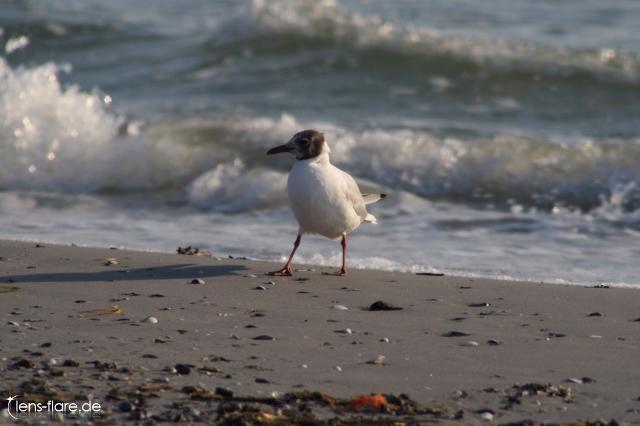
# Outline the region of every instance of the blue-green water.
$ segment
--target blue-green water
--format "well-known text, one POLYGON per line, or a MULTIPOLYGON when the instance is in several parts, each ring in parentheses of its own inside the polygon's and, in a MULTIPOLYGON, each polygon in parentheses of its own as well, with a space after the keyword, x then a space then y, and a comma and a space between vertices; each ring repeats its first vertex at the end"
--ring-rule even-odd
MULTIPOLYGON (((639 284, 637 261, 640 249, 640 3, 633 1, 396 1, 189 1, 75 0, 27 1, 5 0, 0 9, 0 237, 165 250, 189 243, 225 253, 275 260, 287 253, 297 230, 283 190, 291 159, 266 157, 263 152, 304 128, 315 128, 327 134, 334 162, 368 186, 382 188, 393 195, 372 209, 382 224, 360 228, 351 239, 353 266, 411 270, 434 268, 450 273, 558 282, 639 284)), ((303 241, 299 259, 321 264, 338 262, 339 245, 311 236, 303 241)))

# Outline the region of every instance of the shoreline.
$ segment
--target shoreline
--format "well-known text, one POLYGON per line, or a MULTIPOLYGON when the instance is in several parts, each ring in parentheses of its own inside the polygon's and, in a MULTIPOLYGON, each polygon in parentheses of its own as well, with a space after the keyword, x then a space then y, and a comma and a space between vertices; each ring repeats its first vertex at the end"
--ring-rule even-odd
MULTIPOLYGON (((330 267, 304 266, 290 278, 263 276, 277 265, 249 260, 69 246, 0 240, 0 375, 3 379, 0 393, 25 394, 28 380, 39 379, 70 399, 90 394, 106 408, 100 422, 117 424, 180 414, 193 421, 225 420, 217 410, 236 400, 216 392, 217 387, 247 399, 244 404, 268 415, 301 415, 300 406, 306 404, 318 421, 335 418, 346 423, 352 416, 381 417, 403 422, 412 417, 444 424, 474 424, 488 420, 489 413, 497 424, 514 421, 555 422, 604 419, 640 423, 640 373, 637 362, 640 357, 640 300, 636 288, 602 288, 450 276, 438 277, 406 273, 353 269, 343 278, 320 275, 330 267), (387 413, 353 410, 352 398, 373 392, 387 395, 387 413), (396 396, 406 393, 423 411, 399 411, 396 396), (283 396, 297 392, 303 403, 288 403, 294 412, 282 414, 283 396), (303 400, 300 391, 330 394, 336 401, 303 400), (367 310, 377 300, 403 309, 388 311, 367 310), (199 278, 205 284, 190 284, 199 278)), ((41 397, 54 397, 56 392, 40 393, 41 397)))
MULTIPOLYGON (((443 272, 438 268, 424 266, 424 272, 437 271, 448 277, 463 279, 473 279, 494 281, 515 282, 527 284, 541 285, 585 287, 604 287, 630 289, 640 290, 640 284, 635 284, 612 282, 601 280, 597 283, 593 282, 566 282, 562 279, 548 280, 531 279, 507 276, 493 276, 470 273, 465 275, 454 272, 450 276, 448 271, 443 272)), ((25 238, 16 240, 12 239, 5 239, 0 237, 0 241, 21 243, 44 244, 52 246, 68 246, 80 248, 93 249, 115 250, 172 255, 176 253, 176 250, 168 250, 148 249, 136 247, 132 248, 121 246, 102 246, 86 245, 75 243, 63 243, 42 239, 25 238)), ((402 267, 395 269, 378 269, 367 267, 349 266, 349 271, 366 271, 372 273, 383 272, 387 273, 408 274, 412 275, 422 273, 417 270, 410 270, 410 266, 402 267)), ((225 259, 230 258, 254 262, 278 265, 280 262, 256 258, 248 256, 225 254, 220 255, 214 252, 207 251, 212 257, 225 259)), ((305 268, 317 268, 330 269, 334 266, 309 263, 297 263, 294 258, 294 266, 299 265, 305 268)), ((283 257, 282 264, 286 261, 286 256, 283 257)))

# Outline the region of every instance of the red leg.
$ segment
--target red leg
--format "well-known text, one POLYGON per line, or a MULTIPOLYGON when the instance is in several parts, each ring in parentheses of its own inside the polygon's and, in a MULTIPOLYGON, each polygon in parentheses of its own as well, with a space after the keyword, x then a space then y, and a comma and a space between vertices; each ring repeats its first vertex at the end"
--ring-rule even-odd
POLYGON ((340 271, 335 272, 331 273, 322 273, 326 275, 341 276, 347 275, 346 264, 347 241, 347 239, 346 234, 344 234, 343 233, 341 242, 342 250, 342 266, 340 270, 340 271))
POLYGON ((300 244, 301 239, 301 235, 299 233, 295 241, 293 249, 290 255, 288 260, 285 265, 281 270, 274 271, 266 273, 266 275, 275 276, 292 276, 292 260, 297 249, 300 244))

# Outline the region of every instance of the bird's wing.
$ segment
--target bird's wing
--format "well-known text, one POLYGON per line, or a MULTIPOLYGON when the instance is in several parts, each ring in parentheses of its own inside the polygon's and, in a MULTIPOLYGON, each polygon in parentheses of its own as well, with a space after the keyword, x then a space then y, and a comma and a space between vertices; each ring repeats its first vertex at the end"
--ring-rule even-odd
POLYGON ((364 201, 365 205, 371 204, 381 200, 382 199, 386 198, 387 195, 383 193, 377 194, 373 193, 375 194, 362 194, 362 197, 364 201))
POLYGON ((365 206, 365 202, 357 184, 353 177, 341 170, 340 170, 344 183, 344 193, 347 199, 352 205, 357 215, 364 220, 369 216, 365 206))

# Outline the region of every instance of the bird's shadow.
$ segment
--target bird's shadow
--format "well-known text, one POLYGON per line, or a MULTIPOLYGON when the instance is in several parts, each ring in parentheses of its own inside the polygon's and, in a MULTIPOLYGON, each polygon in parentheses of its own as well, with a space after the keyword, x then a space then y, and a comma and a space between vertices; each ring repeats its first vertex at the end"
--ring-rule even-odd
POLYGON ((0 281, 7 283, 26 283, 47 282, 54 283, 77 282, 105 282, 147 280, 189 279, 200 278, 226 276, 247 268, 242 265, 224 265, 208 266, 192 264, 174 264, 174 265, 129 269, 120 269, 92 272, 73 272, 15 275, 0 277, 0 281))

